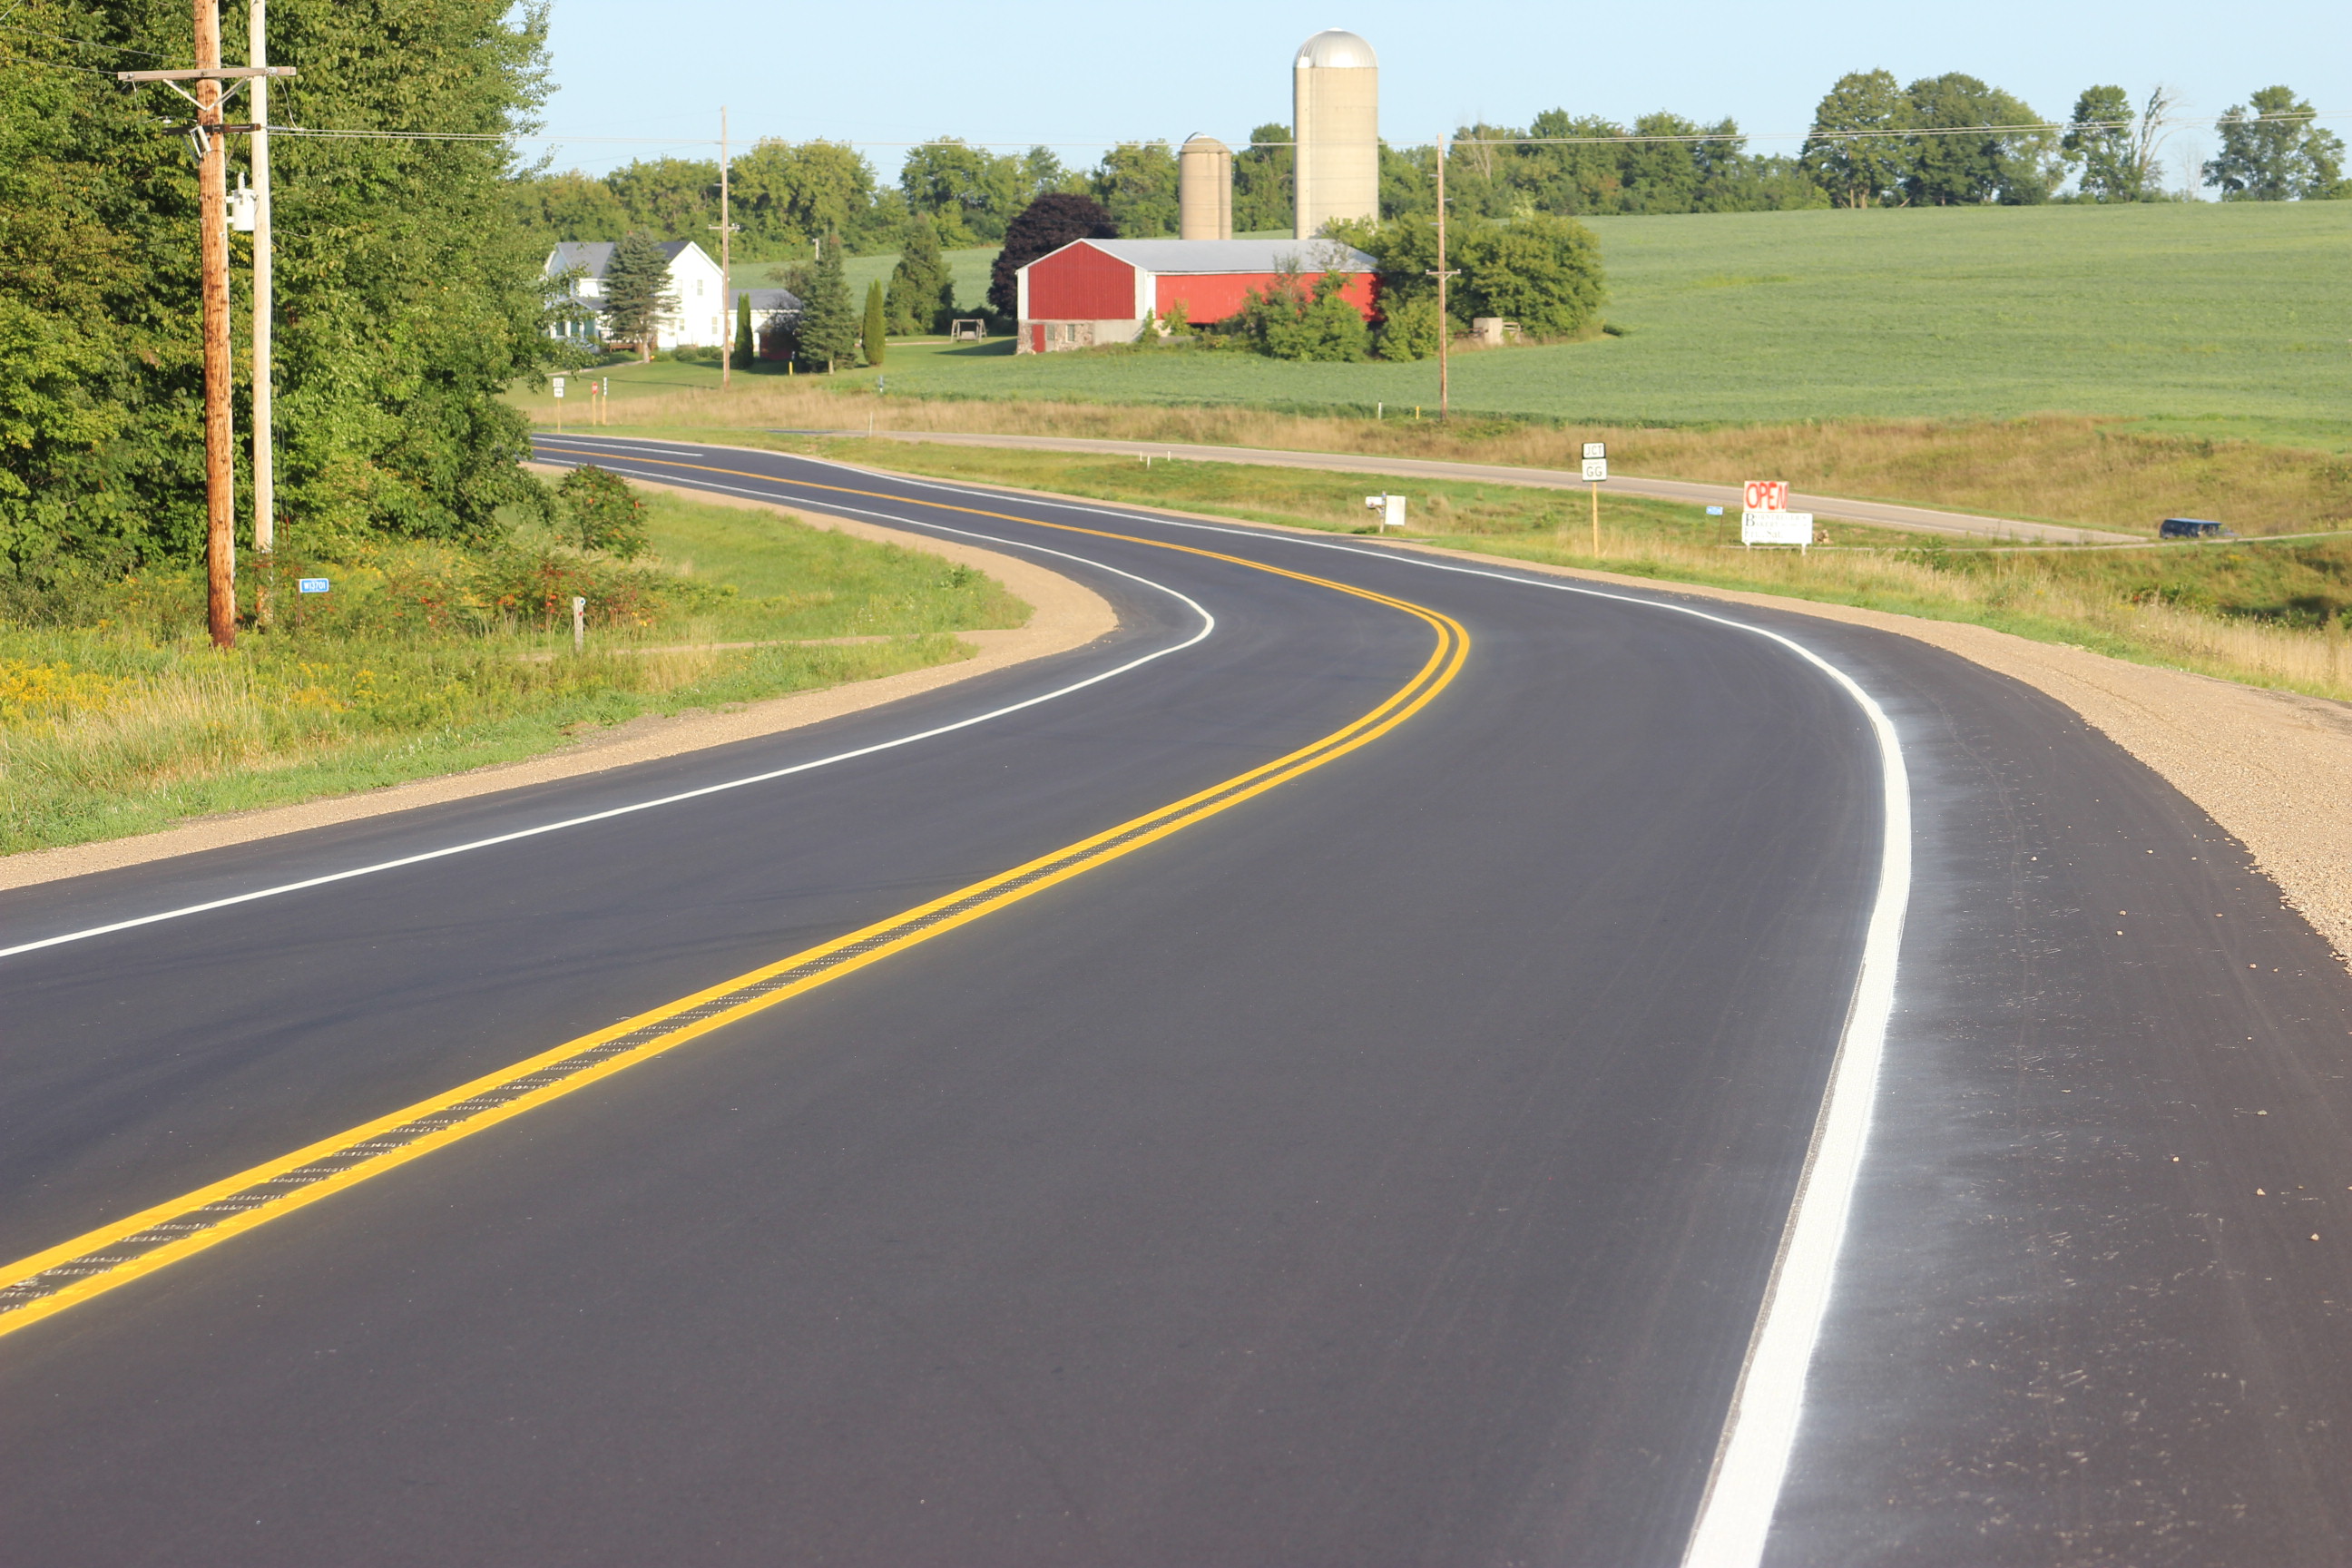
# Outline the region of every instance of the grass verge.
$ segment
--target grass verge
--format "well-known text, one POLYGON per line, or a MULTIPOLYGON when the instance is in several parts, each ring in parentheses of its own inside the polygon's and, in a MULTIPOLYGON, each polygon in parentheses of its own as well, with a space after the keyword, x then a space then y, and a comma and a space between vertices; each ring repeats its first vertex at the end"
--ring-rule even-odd
MULTIPOLYGON (((2295 542, 2179 544, 2125 550, 2021 550, 1963 545, 1840 524, 1822 530, 1830 546, 1807 552, 1738 549, 1735 518, 1709 518, 1699 506, 1622 497, 1604 498, 1599 549, 1594 549, 1586 497, 1496 485, 1414 481, 1388 487, 1408 495, 1413 534, 1426 542, 1495 556, 1762 593, 1973 624, 2137 661, 2324 697, 2352 700, 2352 537, 2295 542)), ((1066 454, 700 431, 679 435, 816 453, 881 468, 1339 531, 1370 532, 1362 476, 1183 461, 1152 462, 1066 454)))
POLYGON ((630 718, 736 704, 944 663, 964 656, 954 631, 1021 625, 1027 609, 983 574, 921 552, 866 542, 761 512, 694 504, 658 493, 646 499, 654 556, 625 569, 564 552, 526 531, 488 557, 413 544, 388 544, 350 560, 285 564, 334 584, 326 596, 280 597, 274 628, 247 632, 226 656, 203 640, 201 577, 166 571, 19 596, 0 634, 0 853, 149 832, 190 816, 283 805, 522 759, 630 718), (571 652, 568 593, 574 586, 603 595, 585 655, 571 652), (834 637, 882 638, 853 646, 824 646, 834 637))

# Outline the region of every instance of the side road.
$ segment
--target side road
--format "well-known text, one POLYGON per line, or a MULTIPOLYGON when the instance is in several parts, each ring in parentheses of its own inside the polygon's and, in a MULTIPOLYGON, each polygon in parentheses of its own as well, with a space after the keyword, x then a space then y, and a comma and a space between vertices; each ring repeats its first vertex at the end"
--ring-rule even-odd
MULTIPOLYGON (((1585 483, 1578 475, 1561 470, 1429 459, 1090 438, 957 433, 843 430, 825 434, 942 444, 1174 458, 1192 460, 1452 480, 1479 480, 1535 488, 1581 490, 1585 483)), ((2148 540, 2116 531, 2032 522, 1893 504, 1792 493, 1791 507, 1826 518, 1910 531, 2084 544, 2148 543, 2148 540)), ((1741 490, 1736 486, 1614 475, 1607 481, 1612 492, 1738 509, 1741 490)))
MULTIPOLYGON (((795 506, 790 511, 814 526, 932 554, 986 573, 1033 608, 1029 623, 1018 628, 959 632, 957 638, 977 651, 965 660, 719 710, 643 718, 585 737, 572 746, 528 760, 375 791, 188 822, 161 832, 0 858, 0 889, 23 887, 637 763, 795 729, 1083 646, 1116 629, 1117 616, 1108 602, 1075 580, 1017 556, 795 506)), ((632 482, 708 504, 782 512, 768 503, 645 481, 632 482)), ((533 463, 526 467, 551 478, 564 470, 533 463)))

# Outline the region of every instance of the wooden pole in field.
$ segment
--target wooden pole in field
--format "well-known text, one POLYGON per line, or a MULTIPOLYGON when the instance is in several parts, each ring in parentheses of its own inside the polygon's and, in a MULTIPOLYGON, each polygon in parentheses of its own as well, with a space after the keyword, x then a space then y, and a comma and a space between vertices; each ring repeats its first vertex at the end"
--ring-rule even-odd
POLYGON ((1447 280, 1453 274, 1447 268, 1447 219, 1445 188, 1445 173, 1450 138, 1442 135, 1438 144, 1435 183, 1437 267, 1433 275, 1437 280, 1437 306, 1439 313, 1438 362, 1440 379, 1440 420, 1447 418, 1450 405, 1449 361, 1450 323, 1447 280))
POLYGON ((717 226, 720 233, 722 288, 720 303, 724 310, 722 324, 722 392, 731 385, 731 358, 737 314, 731 296, 731 226, 730 206, 730 181, 727 108, 722 105, 720 110, 721 128, 720 191, 721 204, 720 223, 717 226))
MULTIPOLYGON (((199 169, 200 288, 205 395, 205 443, 207 514, 207 613, 211 641, 223 650, 233 647, 236 632, 234 585, 232 401, 233 383, 229 320, 226 148, 221 109, 222 81, 199 78, 195 92, 201 153, 199 169)), ((222 64, 218 0, 194 0, 196 69, 218 70, 222 64)))

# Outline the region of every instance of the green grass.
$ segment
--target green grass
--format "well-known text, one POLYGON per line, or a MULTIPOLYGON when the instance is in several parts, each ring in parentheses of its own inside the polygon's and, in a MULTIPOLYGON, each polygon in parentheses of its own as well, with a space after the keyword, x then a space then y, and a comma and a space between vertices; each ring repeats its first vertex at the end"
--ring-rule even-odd
MULTIPOLYGON (((1700 506, 1614 496, 1604 499, 1599 550, 1593 549, 1588 498, 1506 486, 1419 480, 1388 486, 1409 494, 1411 531, 1434 544, 1485 554, 1763 593, 1973 624, 2138 661, 2325 696, 2352 697, 2352 538, 2151 546, 2124 550, 2014 550, 1831 524, 1811 553, 1738 549, 1735 518, 1709 518, 1700 506)), ((884 468, 1339 531, 1372 532, 1361 500, 1370 485, 1362 476, 1183 461, 1143 462, 1070 454, 737 433, 740 443, 814 452, 884 468)))
MULTIPOLYGON (((1896 417, 1996 418, 2050 411, 2131 416, 2157 432, 2249 439, 2328 450, 2352 448, 2352 201, 1835 211, 1591 219, 1611 279, 1606 321, 1626 333, 1585 342, 1457 354, 1452 393, 1457 410, 1621 426, 1676 426, 1896 417)), ((1055 398, 1110 403, 1238 403, 1301 408, 1434 408, 1434 364, 1312 365, 1221 354, 1011 356, 1008 344, 982 350, 893 346, 891 388, 921 396, 1055 398)))
POLYGON ((357 560, 306 565, 336 584, 327 612, 299 599, 304 624, 242 635, 233 654, 216 654, 201 638, 202 583, 190 574, 152 574, 26 605, 0 629, 0 853, 151 831, 183 818, 343 794, 532 756, 588 730, 646 715, 733 704, 946 662, 963 656, 950 632, 1020 624, 1027 611, 984 575, 927 555, 789 523, 769 514, 653 496, 647 512, 657 557, 638 580, 614 573, 631 614, 595 626, 585 658, 571 654, 568 629, 499 610, 480 586, 493 576, 481 563, 427 546, 391 546, 357 560), (811 646, 804 638, 884 637, 858 646, 811 646), (633 580, 671 584, 651 595, 630 588, 633 580), (727 640, 777 645, 719 650, 727 640))

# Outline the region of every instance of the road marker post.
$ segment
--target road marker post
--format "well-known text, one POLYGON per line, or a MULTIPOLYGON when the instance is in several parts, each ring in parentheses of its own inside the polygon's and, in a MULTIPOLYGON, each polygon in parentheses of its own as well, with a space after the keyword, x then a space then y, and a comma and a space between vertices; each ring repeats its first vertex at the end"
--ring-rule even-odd
POLYGON ((572 600, 572 637, 575 655, 584 652, 584 609, 586 601, 583 596, 574 595, 572 600))
POLYGON ((1584 442, 1581 450, 1581 474, 1591 489, 1591 553, 1597 558, 1601 553, 1599 494, 1601 483, 1608 479, 1605 442, 1584 442))

